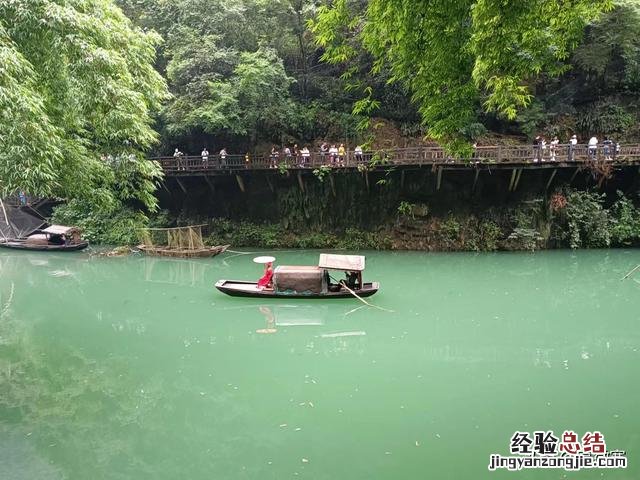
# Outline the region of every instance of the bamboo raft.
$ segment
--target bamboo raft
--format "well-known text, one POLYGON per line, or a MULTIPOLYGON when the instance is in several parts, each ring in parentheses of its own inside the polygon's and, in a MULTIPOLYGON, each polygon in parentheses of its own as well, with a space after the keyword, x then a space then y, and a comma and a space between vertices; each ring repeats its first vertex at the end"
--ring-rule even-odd
POLYGON ((150 228, 142 230, 140 234, 142 244, 137 247, 145 253, 150 255, 179 258, 201 258, 212 257, 224 252, 231 245, 205 246, 202 239, 202 227, 205 225, 194 225, 190 226, 169 228, 150 228))

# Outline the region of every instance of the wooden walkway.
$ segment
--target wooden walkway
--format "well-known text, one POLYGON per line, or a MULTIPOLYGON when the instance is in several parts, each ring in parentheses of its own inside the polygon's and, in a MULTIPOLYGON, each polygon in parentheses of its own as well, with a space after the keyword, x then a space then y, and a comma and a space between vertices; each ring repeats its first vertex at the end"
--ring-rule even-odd
POLYGON ((523 145, 518 146, 487 146, 477 147, 471 159, 452 158, 440 147, 416 147, 366 152, 358 156, 351 150, 342 158, 314 152, 307 157, 262 156, 244 155, 227 155, 223 157, 211 154, 205 158, 200 156, 164 157, 154 157, 149 159, 158 161, 166 176, 209 176, 254 171, 312 170, 324 167, 339 170, 351 169, 361 171, 368 171, 393 167, 417 168, 430 167, 437 171, 474 168, 479 169, 491 168, 520 169, 555 168, 588 166, 592 164, 610 164, 614 166, 640 165, 640 145, 621 145, 616 153, 614 146, 606 147, 601 145, 592 151, 585 145, 577 145, 571 149, 568 145, 559 145, 554 151, 548 146, 543 150, 523 145))

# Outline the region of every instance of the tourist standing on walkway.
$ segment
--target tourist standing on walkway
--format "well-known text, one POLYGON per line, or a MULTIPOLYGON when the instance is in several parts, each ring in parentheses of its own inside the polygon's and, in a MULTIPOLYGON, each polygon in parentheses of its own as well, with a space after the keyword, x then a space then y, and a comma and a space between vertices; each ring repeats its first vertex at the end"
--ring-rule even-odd
POLYGON ((363 159, 363 150, 361 145, 359 145, 355 147, 354 152, 355 159, 357 163, 361 163, 363 159))
POLYGON ((541 139, 540 135, 537 135, 533 141, 534 157, 534 162, 538 162, 540 160, 541 144, 541 139))
POLYGON ((339 160, 341 165, 344 165, 344 160, 346 156, 346 152, 344 144, 340 144, 340 146, 338 150, 338 154, 339 160))
POLYGON ((611 153, 613 148, 613 144, 612 140, 610 140, 608 136, 605 136, 605 138, 603 142, 603 151, 605 159, 606 160, 611 160, 611 153))
POLYGON ((278 150, 275 145, 274 145, 271 150, 270 157, 271 163, 270 167, 273 168, 277 168, 278 159, 279 155, 278 150))
POLYGON ((590 138, 590 139, 588 143, 588 150, 589 156, 591 160, 595 160, 597 155, 597 151, 598 141, 597 137, 595 135, 590 138))
POLYGON ((177 148, 176 147, 173 156, 176 160, 177 171, 178 170, 183 170, 185 169, 183 164, 182 157, 184 154, 177 148))
POLYGON ((570 161, 574 161, 575 149, 578 142, 577 137, 576 135, 573 135, 570 140, 569 142, 568 151, 568 160, 570 161))
POLYGON ((226 163, 226 158, 227 154, 226 147, 224 147, 220 150, 219 155, 220 164, 221 168, 226 168, 227 162, 226 163))
POLYGON ((327 154, 328 150, 328 146, 326 142, 322 142, 322 143, 320 146, 320 155, 322 164, 326 163, 325 162, 325 158, 327 154))
POLYGON ((552 161, 556 161, 556 151, 559 144, 559 140, 557 136, 554 136, 552 141, 550 143, 550 160, 552 161))
POLYGON ((308 166, 310 162, 310 152, 306 145, 304 146, 301 151, 302 161, 301 166, 304 167, 308 166))
POLYGON ((329 153, 330 161, 332 166, 335 165, 338 155, 338 150, 334 144, 329 148, 329 153))
POLYGON ((298 163, 299 165, 300 157, 300 152, 297 144, 294 144, 292 151, 292 154, 295 159, 296 163, 298 163))
POLYGON ((208 163, 209 153, 206 147, 202 149, 201 156, 204 167, 208 166, 208 163))
POLYGON ((287 146, 285 146, 285 147, 283 150, 283 156, 285 157, 285 161, 288 166, 292 157, 291 149, 287 146))

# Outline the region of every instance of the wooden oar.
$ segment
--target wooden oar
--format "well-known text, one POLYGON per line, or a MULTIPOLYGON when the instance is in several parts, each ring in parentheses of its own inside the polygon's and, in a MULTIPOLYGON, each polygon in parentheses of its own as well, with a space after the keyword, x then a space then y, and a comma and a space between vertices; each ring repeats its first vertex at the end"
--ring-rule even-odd
POLYGON ((637 270, 640 268, 640 264, 639 264, 624 276, 621 280, 623 280, 627 278, 631 275, 637 270))
POLYGON ((368 302, 358 295, 351 289, 346 285, 344 281, 340 281, 340 284, 350 293, 356 298, 362 302, 366 305, 377 309, 391 313, 395 312, 393 310, 385 309, 385 308, 374 305, 368 302))

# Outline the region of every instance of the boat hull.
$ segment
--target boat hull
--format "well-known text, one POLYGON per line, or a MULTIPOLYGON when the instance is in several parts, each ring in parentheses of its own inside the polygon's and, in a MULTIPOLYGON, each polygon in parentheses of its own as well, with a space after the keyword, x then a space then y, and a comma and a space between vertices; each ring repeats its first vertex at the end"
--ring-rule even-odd
POLYGON ((229 247, 229 245, 210 247, 199 249, 172 249, 157 247, 149 247, 141 244, 138 248, 146 254, 150 255, 179 258, 203 258, 212 257, 222 253, 229 247))
MULTIPOLYGON (((260 290, 257 286, 257 282, 220 280, 214 285, 218 290, 230 296, 262 298, 311 299, 328 298, 354 298, 353 294, 343 288, 337 292, 315 293, 284 293, 266 289, 260 290)), ((379 282, 371 282, 369 283, 364 283, 363 288, 354 292, 360 297, 368 297, 375 294, 379 288, 379 282)))
POLYGON ((82 250, 88 247, 88 242, 81 242, 76 244, 66 245, 45 245, 31 244, 20 241, 8 241, 4 242, 0 242, 0 247, 20 250, 39 251, 53 251, 57 252, 62 251, 77 251, 82 250))

